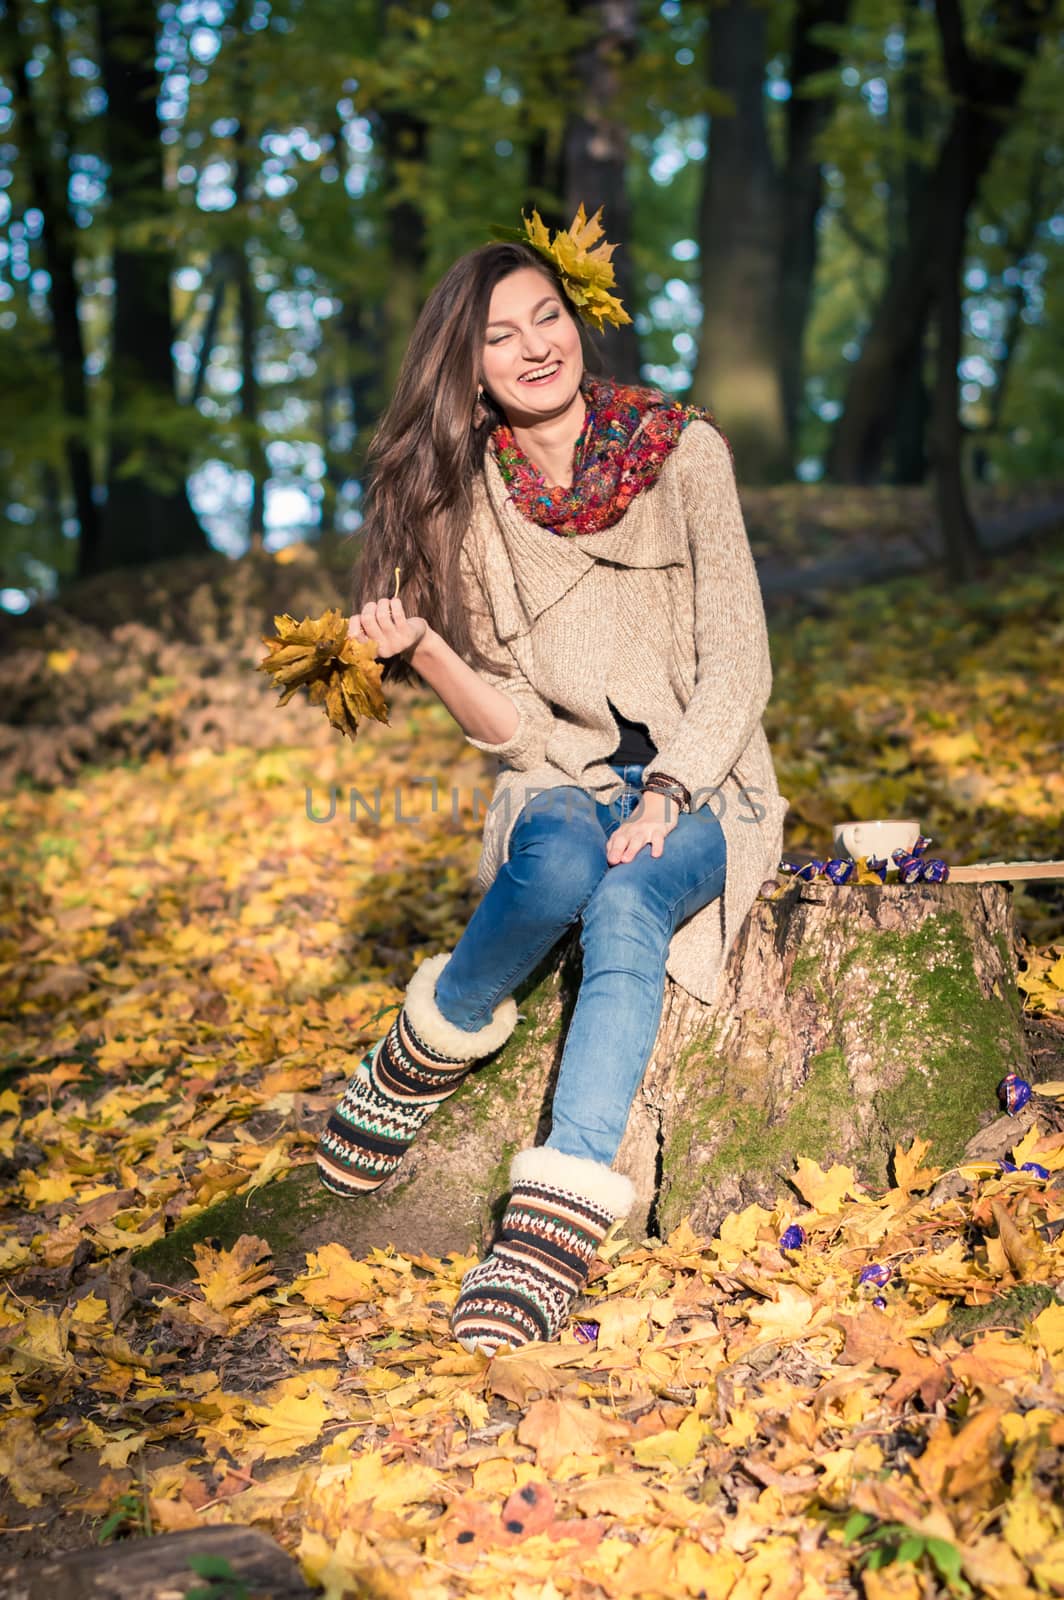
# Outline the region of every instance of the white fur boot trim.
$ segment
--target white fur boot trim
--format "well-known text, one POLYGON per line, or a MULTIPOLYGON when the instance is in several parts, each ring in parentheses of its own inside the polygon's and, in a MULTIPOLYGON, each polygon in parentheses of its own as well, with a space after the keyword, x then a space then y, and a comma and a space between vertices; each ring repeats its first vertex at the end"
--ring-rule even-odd
POLYGON ((520 1151, 514 1156, 510 1170, 511 1184, 524 1183, 543 1184, 562 1189, 599 1206, 616 1220, 627 1216, 635 1201, 635 1188, 631 1179, 602 1163, 568 1154, 546 1146, 539 1146, 520 1151))
POLYGON ((444 952, 422 962, 409 982, 404 1002, 405 1011, 415 1033, 428 1048, 452 1060, 471 1061, 491 1054, 505 1044, 516 1026, 518 1014, 515 1000, 510 996, 499 1002, 490 1021, 479 1030, 469 1031, 458 1027, 443 1016, 435 1000, 436 981, 451 958, 451 952, 444 952))

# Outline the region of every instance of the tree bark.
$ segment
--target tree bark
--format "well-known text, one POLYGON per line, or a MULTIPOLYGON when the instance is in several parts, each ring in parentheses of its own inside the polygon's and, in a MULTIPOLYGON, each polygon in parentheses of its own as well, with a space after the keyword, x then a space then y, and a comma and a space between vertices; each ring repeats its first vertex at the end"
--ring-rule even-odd
POLYGON ((828 461, 829 475, 839 482, 868 483, 876 481, 906 375, 914 361, 935 284, 935 276, 952 207, 958 205, 966 217, 981 180, 1007 130, 1029 66, 1050 18, 1036 0, 1012 0, 998 9, 999 22, 991 49, 968 59, 964 77, 964 97, 957 101, 934 169, 925 185, 921 208, 908 247, 889 278, 849 378, 843 413, 833 438, 828 461), (962 190, 951 196, 948 186, 955 181, 954 147, 960 143, 966 150, 962 190), (1008 60, 1001 59, 1001 47, 1011 50, 1008 60))
MULTIPOLYGON (((258 333, 258 307, 249 254, 251 228, 247 227, 235 253, 239 329, 241 382, 240 403, 245 445, 245 461, 253 485, 248 521, 250 544, 260 549, 264 538, 265 493, 270 471, 260 431, 258 374, 255 361, 258 333)), ((248 53, 251 43, 247 30, 250 11, 249 0, 240 0, 233 15, 235 63, 234 78, 234 99, 238 122, 235 134, 234 192, 238 219, 248 222, 249 172, 255 158, 255 141, 250 124, 253 113, 253 97, 249 71, 248 53)))
POLYGON ((109 0, 96 8, 102 81, 109 102, 104 123, 106 153, 110 168, 109 225, 114 235, 110 378, 112 401, 106 500, 100 541, 80 574, 205 552, 209 544, 189 504, 186 491, 187 449, 175 441, 175 428, 181 421, 174 389, 169 249, 135 243, 130 234, 160 212, 165 204, 162 155, 157 118, 156 21, 154 8, 109 0))
MULTIPOLYGON (((892 182, 892 199, 896 192, 902 204, 891 207, 893 219, 888 276, 892 275, 916 233, 924 178, 923 172, 911 153, 921 145, 925 131, 925 107, 922 66, 923 54, 914 44, 920 0, 907 0, 905 58, 901 74, 900 98, 904 154, 900 172, 892 182)), ((927 432, 931 407, 924 363, 928 314, 915 337, 910 364, 901 382, 893 438, 893 478, 897 484, 923 484, 928 471, 927 432)))
POLYGON ((785 420, 792 461, 796 458, 804 395, 803 339, 810 311, 817 254, 817 217, 823 198, 823 169, 815 153, 816 142, 835 106, 830 96, 805 92, 809 80, 838 63, 839 51, 814 37, 821 24, 841 25, 847 20, 853 0, 798 0, 793 19, 789 78, 792 92, 786 108, 786 155, 780 188, 781 224, 778 307, 778 348, 785 420))
MULTIPOLYGON (((667 1232, 687 1215, 698 1231, 712 1231, 736 1206, 787 1200, 796 1156, 849 1165, 864 1184, 887 1185, 894 1143, 930 1137, 936 1163, 950 1166, 979 1127, 996 1115, 996 1087, 1007 1071, 1027 1069, 1012 931, 1010 889, 1001 883, 845 886, 793 882, 775 899, 756 903, 733 948, 712 1008, 668 980, 655 1047, 615 1165, 635 1180, 639 1202, 626 1227, 630 1237, 667 1232)), ((579 944, 574 930, 515 993, 522 1019, 506 1047, 476 1069, 415 1141, 398 1172, 375 1194, 346 1202, 320 1188, 314 1167, 303 1167, 253 1193, 223 1199, 144 1252, 140 1263, 156 1281, 187 1278, 195 1241, 254 1233, 270 1240, 276 1260, 299 1269, 305 1252, 336 1238, 358 1255, 376 1246, 441 1255, 485 1247, 504 1201, 512 1153, 545 1138, 563 1038, 579 991, 579 944)), ((310 1111, 315 1132, 343 1087, 337 1081, 310 1111)))
POLYGON ((699 351, 690 399, 712 409, 732 444, 742 481, 766 483, 788 480, 792 472, 778 348, 777 264, 781 247, 780 189, 767 136, 763 90, 767 13, 751 0, 729 0, 710 12, 710 79, 713 89, 733 102, 734 114, 712 116, 698 223, 703 317, 699 351))
MULTIPOLYGON (((386 395, 392 393, 409 338, 423 301, 422 278, 426 256, 425 224, 420 207, 408 196, 388 202, 387 233, 389 248, 389 282, 384 301, 383 386, 386 395)), ((428 124, 414 114, 401 110, 387 110, 379 115, 379 134, 386 176, 384 181, 390 187, 398 181, 397 166, 415 164, 425 167, 428 142, 428 124)), ((428 182, 427 168, 421 181, 428 182)))
MULTIPOLYGON (((0 17, 13 85, 15 105, 21 126, 20 146, 34 203, 42 215, 41 239, 45 265, 50 281, 48 295, 60 380, 63 410, 72 425, 64 451, 79 530, 79 566, 91 562, 99 537, 99 519, 93 496, 93 475, 87 439, 89 408, 84 364, 85 356, 78 313, 79 293, 76 276, 76 230, 66 201, 67 171, 57 174, 39 121, 27 71, 29 52, 22 35, 23 16, 20 0, 8 0, 0 17)), ((64 60, 59 75, 58 117, 65 133, 69 133, 68 82, 64 60)), ((52 49, 58 53, 64 47, 52 10, 52 49)), ((64 163, 70 162, 69 138, 65 138, 64 163)))
POLYGON ((0 1582, 7 1600, 53 1600, 58 1592, 67 1600, 176 1600, 194 1590, 202 1594, 210 1583, 188 1561, 205 1555, 227 1563, 234 1576, 233 1585, 218 1589, 219 1596, 233 1592, 270 1596, 270 1600, 302 1600, 320 1592, 305 1584, 296 1562, 265 1532, 243 1527, 206 1524, 201 1528, 147 1538, 130 1539, 110 1546, 75 1550, 33 1562, 21 1560, 0 1564, 0 1582))
MULTIPOLYGON (((577 52, 575 68, 579 84, 576 102, 579 108, 568 116, 563 143, 567 227, 582 200, 589 216, 602 206, 606 237, 621 245, 614 262, 618 295, 629 311, 635 287, 630 247, 632 224, 626 185, 628 130, 618 111, 619 77, 636 52, 638 21, 637 0, 570 0, 575 13, 593 18, 597 25, 593 37, 577 52)), ((633 322, 617 328, 609 327, 602 334, 601 347, 606 370, 623 383, 640 382, 639 342, 633 322)))
POLYGON ((958 373, 962 339, 962 280, 967 217, 960 202, 967 158, 965 148, 959 144, 949 153, 954 182, 943 195, 947 213, 942 220, 942 235, 935 276, 936 327, 937 333, 931 445, 936 500, 947 574, 954 582, 961 583, 971 580, 979 547, 978 533, 968 502, 964 481, 963 442, 958 373))

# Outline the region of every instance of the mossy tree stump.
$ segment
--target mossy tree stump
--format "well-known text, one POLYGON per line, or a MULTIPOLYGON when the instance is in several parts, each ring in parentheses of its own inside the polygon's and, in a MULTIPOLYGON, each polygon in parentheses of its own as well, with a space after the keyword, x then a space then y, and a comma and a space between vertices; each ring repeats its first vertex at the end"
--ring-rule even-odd
MULTIPOLYGON (((785 1187, 797 1155, 852 1165, 864 1183, 884 1186, 895 1142, 929 1137, 937 1165, 957 1161, 967 1140, 997 1113, 996 1086, 1007 1071, 1027 1068, 1013 944, 1010 889, 1004 884, 833 885, 793 881, 780 897, 756 902, 730 954, 714 1005, 708 1007, 668 980, 657 1042, 616 1165, 633 1177, 640 1197, 628 1234, 666 1233, 686 1214, 699 1231, 711 1232, 727 1212, 755 1200, 770 1205, 785 1187)), ((271 1241, 276 1259, 301 1266, 303 1252, 335 1238, 359 1255, 375 1246, 439 1255, 480 1249, 488 1241, 505 1195, 510 1156, 549 1132, 551 1095, 580 978, 579 934, 574 928, 516 993, 521 1019, 506 1047, 476 1069, 424 1130, 398 1173, 373 1195, 341 1201, 320 1188, 314 1167, 301 1167, 253 1194, 224 1199, 146 1252, 143 1264, 156 1277, 185 1276, 194 1240, 257 1233, 271 1241)))

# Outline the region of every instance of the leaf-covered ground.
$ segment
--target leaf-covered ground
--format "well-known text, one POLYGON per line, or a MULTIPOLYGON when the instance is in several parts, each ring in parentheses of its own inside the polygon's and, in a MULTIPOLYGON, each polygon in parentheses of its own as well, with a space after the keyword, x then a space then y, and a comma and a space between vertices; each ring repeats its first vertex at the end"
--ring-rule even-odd
MULTIPOLYGON (((485 1362, 449 1340, 446 1316, 466 1262, 320 1249, 282 1280, 253 1236, 224 1253, 200 1246, 197 1277, 175 1288, 152 1284, 132 1254, 220 1196, 263 1184, 310 1154, 323 1113, 405 983, 415 952, 453 945, 469 916, 487 770, 429 694, 394 694, 391 728, 368 725, 352 745, 307 724, 322 715, 294 701, 280 712, 247 661, 234 661, 250 704, 276 718, 277 747, 252 750, 229 737, 123 765, 94 765, 49 791, 23 786, 6 799, 0 952, 0 1174, 5 1212, 0 1238, 0 1511, 10 1549, 27 1553, 215 1521, 255 1522, 273 1533, 331 1593, 428 1596, 796 1596, 1064 1593, 1064 1303, 1064 1135, 1018 1118, 1014 1160, 1041 1162, 1051 1179, 978 1165, 942 1176, 929 1149, 898 1153, 892 1190, 865 1194, 849 1172, 799 1163, 775 1213, 749 1207, 708 1241, 680 1228, 668 1241, 609 1240, 580 1315, 599 1331, 485 1362), (778 1237, 795 1221, 808 1232, 803 1249, 782 1254, 778 1237), (892 1269, 881 1290, 858 1283, 871 1262, 892 1269)), ((1064 552, 1059 541, 952 596, 916 580, 838 597, 831 613, 773 629, 775 680, 767 727, 790 808, 786 846, 826 853, 832 823, 852 814, 914 814, 949 861, 1061 854, 1064 552)), ((1064 972, 1061 885, 1016 892, 1029 1006, 1059 1038, 1064 972)), ((48 665, 58 696, 79 670, 76 648, 48 665)))

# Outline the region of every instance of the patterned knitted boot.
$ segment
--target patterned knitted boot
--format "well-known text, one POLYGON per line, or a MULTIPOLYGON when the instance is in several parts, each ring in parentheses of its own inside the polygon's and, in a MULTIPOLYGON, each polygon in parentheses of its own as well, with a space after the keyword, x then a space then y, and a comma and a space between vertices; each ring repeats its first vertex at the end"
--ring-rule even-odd
POLYGON ((432 1113, 459 1087, 475 1060, 496 1052, 508 1039, 517 1022, 517 1003, 509 996, 496 1006, 492 1020, 479 1030, 462 1030, 442 1015, 435 1001, 436 982, 451 956, 449 951, 425 960, 412 976, 401 1008, 386 1035, 365 1054, 319 1139, 316 1156, 320 1180, 330 1191, 345 1197, 376 1190, 398 1166, 411 1142, 432 1113))
POLYGON ((613 1222, 629 1213, 636 1193, 630 1179, 602 1163, 569 1155, 545 1146, 520 1151, 511 1163, 511 1196, 501 1222, 498 1238, 488 1256, 465 1274, 450 1323, 456 1340, 470 1351, 480 1348, 490 1356, 504 1340, 515 1348, 532 1341, 548 1341, 556 1338, 577 1296, 585 1284, 594 1254, 613 1222))

